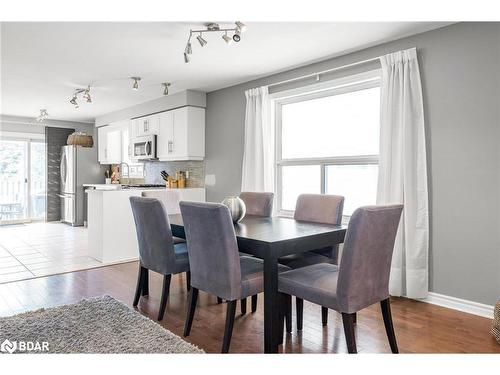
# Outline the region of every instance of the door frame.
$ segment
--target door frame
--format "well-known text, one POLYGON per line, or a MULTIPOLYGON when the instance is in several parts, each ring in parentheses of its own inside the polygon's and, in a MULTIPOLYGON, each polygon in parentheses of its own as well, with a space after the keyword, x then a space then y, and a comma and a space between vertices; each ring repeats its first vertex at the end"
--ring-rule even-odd
POLYGON ((32 219, 33 210, 31 198, 31 172, 32 168, 31 157, 31 142, 45 142, 45 137, 43 133, 31 133, 9 132, 2 131, 0 135, 0 140, 15 141, 26 142, 27 144, 25 178, 24 176, 26 187, 26 202, 27 200, 26 218, 15 220, 8 220, 0 221, 0 226, 36 222, 42 221, 45 219, 32 219))

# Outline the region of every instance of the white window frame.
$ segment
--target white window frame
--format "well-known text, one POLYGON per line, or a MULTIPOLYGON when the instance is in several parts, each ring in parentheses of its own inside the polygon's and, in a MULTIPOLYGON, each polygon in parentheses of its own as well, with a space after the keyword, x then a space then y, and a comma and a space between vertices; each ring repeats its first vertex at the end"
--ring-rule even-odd
MULTIPOLYGON (((287 166, 310 165, 319 165, 321 173, 321 194, 324 194, 326 186, 325 179, 326 167, 330 165, 354 165, 379 164, 379 155, 359 155, 335 157, 307 158, 282 158, 282 106, 286 104, 295 103, 325 97, 343 94, 371 88, 380 87, 381 81, 381 70, 378 69, 363 73, 340 78, 330 81, 277 93, 271 95, 275 134, 275 159, 276 163, 275 174, 275 188, 277 204, 277 214, 280 216, 290 217, 294 215, 294 210, 286 210, 281 208, 282 198, 282 167, 287 166)), ((344 215, 343 222, 347 222, 350 216, 344 215)))

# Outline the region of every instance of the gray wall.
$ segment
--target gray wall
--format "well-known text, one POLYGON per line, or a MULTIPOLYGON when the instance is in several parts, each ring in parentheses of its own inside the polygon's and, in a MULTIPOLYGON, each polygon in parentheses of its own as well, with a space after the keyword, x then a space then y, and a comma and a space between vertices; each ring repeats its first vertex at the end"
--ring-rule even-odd
POLYGON ((207 200, 220 201, 227 195, 239 192, 243 149, 245 103, 244 90, 298 76, 352 63, 402 49, 417 47, 419 57, 424 95, 428 152, 431 215, 430 264, 430 291, 493 305, 500 297, 500 136, 500 23, 461 23, 417 35, 265 78, 216 91, 207 94, 206 131, 206 153, 205 174, 215 174, 217 184, 207 187, 207 200))

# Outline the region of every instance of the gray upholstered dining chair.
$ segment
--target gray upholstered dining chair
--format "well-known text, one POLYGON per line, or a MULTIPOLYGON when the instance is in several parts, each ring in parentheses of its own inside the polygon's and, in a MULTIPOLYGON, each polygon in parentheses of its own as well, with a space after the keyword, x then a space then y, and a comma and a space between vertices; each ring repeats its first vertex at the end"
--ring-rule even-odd
MULTIPOLYGON (((170 189, 163 189, 159 190, 155 190, 143 191, 142 194, 143 197, 153 198, 157 199, 162 202, 164 208, 167 214, 167 215, 178 214, 180 213, 179 203, 180 201, 180 194, 176 190, 170 189)), ((186 242, 181 238, 173 236, 174 244, 186 242)))
POLYGON ((189 336, 191 329, 196 307, 198 292, 201 290, 225 299, 227 303, 226 322, 222 349, 222 353, 228 353, 230 344, 235 316, 237 300, 252 296, 263 291, 263 261, 252 257, 240 256, 233 224, 229 210, 225 205, 213 203, 181 202, 180 206, 188 245, 188 253, 191 270, 191 287, 184 331, 184 336, 189 336))
POLYGON ((272 214, 274 193, 270 192, 240 192, 239 198, 243 200, 245 204, 246 208, 246 214, 255 216, 270 217, 272 214))
POLYGON ((351 217, 345 239, 342 259, 339 266, 328 263, 321 263, 281 273, 278 284, 283 304, 281 311, 285 311, 288 297, 292 295, 329 308, 341 313, 349 353, 357 353, 354 330, 354 317, 357 312, 373 304, 380 302, 385 327, 392 352, 398 354, 398 349, 392 321, 388 286, 395 239, 403 207, 402 205, 389 205, 385 206, 369 206, 358 208, 351 217))
MULTIPOLYGON (((344 197, 335 195, 315 194, 302 194, 297 199, 294 215, 294 220, 324 224, 340 225, 342 220, 344 197)), ((279 262, 293 269, 305 267, 313 264, 324 263, 338 264, 338 244, 326 248, 300 254, 287 256, 280 258, 279 262)), ((297 329, 302 331, 303 321, 303 300, 296 297, 296 309, 297 329)), ((326 327, 328 320, 328 308, 322 307, 322 324, 326 327)), ((291 327, 289 326, 286 331, 291 332, 291 327)))
MULTIPOLYGON (((270 192, 241 192, 238 198, 242 199, 245 204, 246 208, 246 215, 250 215, 264 217, 270 217, 272 214, 274 193, 270 192)), ((258 300, 258 295, 253 295, 251 302, 251 308, 252 312, 256 312, 258 300)), ((247 303, 246 299, 241 299, 241 312, 243 315, 246 314, 247 303)), ((222 302, 219 298, 218 303, 222 302)))
POLYGON ((174 244, 169 222, 165 209, 161 201, 155 198, 135 197, 130 197, 131 206, 136 227, 139 249, 140 262, 138 278, 133 306, 137 306, 141 295, 145 296, 149 294, 149 270, 159 273, 163 275, 163 283, 158 320, 162 320, 164 315, 169 294, 171 275, 179 273, 186 272, 189 286, 189 263, 186 243, 174 244))

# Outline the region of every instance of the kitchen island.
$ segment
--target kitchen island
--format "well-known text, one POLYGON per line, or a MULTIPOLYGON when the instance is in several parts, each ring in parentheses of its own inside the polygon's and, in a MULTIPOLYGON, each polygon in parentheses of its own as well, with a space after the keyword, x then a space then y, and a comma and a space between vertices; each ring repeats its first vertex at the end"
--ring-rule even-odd
MULTIPOLYGON (((143 191, 165 190, 165 188, 130 188, 126 189, 102 190, 101 189, 87 190, 88 200, 88 222, 89 256, 105 264, 110 264, 136 260, 139 256, 135 225, 129 200, 130 196, 141 196, 143 191)), ((186 188, 184 189, 171 189, 178 192, 181 201, 205 201, 205 188, 186 188)))

